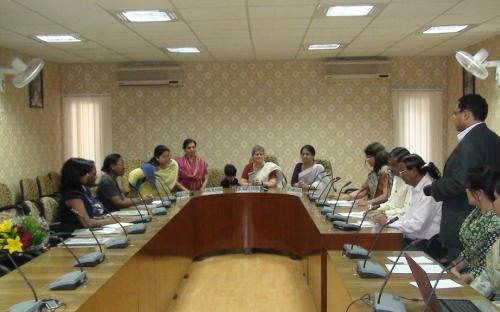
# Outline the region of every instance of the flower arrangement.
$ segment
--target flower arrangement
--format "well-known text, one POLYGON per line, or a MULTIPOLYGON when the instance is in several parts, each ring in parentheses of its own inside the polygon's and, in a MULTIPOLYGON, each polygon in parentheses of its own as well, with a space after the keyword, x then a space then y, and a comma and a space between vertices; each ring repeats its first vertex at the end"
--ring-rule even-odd
POLYGON ((22 252, 41 249, 47 243, 49 231, 46 223, 43 219, 30 216, 23 216, 5 220, 0 223, 0 250, 6 250, 11 254, 17 252, 21 253, 22 252))

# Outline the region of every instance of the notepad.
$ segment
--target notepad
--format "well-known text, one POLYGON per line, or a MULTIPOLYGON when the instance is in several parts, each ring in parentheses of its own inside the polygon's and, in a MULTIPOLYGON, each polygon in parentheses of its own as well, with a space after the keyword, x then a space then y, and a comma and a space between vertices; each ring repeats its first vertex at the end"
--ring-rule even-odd
MULTIPOLYGON (((350 217, 357 218, 363 218, 364 214, 364 212, 360 211, 353 211, 352 213, 351 211, 350 217)), ((344 212, 340 212, 339 215, 346 217, 348 216, 348 213, 344 212)))
MULTIPOLYGON (((371 221, 365 220, 361 226, 361 228, 372 228, 377 226, 376 224, 371 221)), ((360 226, 361 220, 359 220, 355 223, 360 226)))
MULTIPOLYGON (((111 213, 115 216, 139 216, 139 212, 136 210, 127 210, 123 211, 117 211, 111 213)), ((140 212, 143 216, 148 215, 147 211, 143 209, 144 210, 140 210, 140 212)))
MULTIPOLYGON (((436 264, 424 264, 420 265, 425 272, 429 274, 437 274, 441 272, 442 270, 441 266, 440 266, 436 264)), ((398 274, 412 274, 411 270, 409 266, 405 264, 397 264, 394 268, 393 273, 398 274)), ((390 271, 393 265, 394 264, 386 264, 386 268, 390 271)))
MULTIPOLYGON (((463 287, 463 286, 456 282, 450 279, 444 279, 439 281, 436 287, 436 289, 441 289, 458 288, 463 287)), ((418 286, 416 282, 410 282, 410 284, 418 288, 418 286)), ((435 280, 431 280, 430 282, 433 287, 436 281, 435 280)))
POLYGON ((331 205, 335 205, 335 203, 337 203, 336 207, 351 207, 353 202, 354 201, 340 200, 328 200, 327 203, 331 205))
MULTIPOLYGON (((105 225, 104 224, 103 228, 120 229, 121 229, 121 228, 120 224, 116 223, 111 224, 105 225)), ((121 224, 123 227, 127 227, 133 225, 132 223, 125 222, 121 222, 121 224)))
MULTIPOLYGON (((119 234, 123 231, 122 230, 121 228, 117 229, 118 228, 99 228, 101 229, 97 229, 93 230, 94 234, 97 235, 104 235, 119 234)), ((89 229, 78 229, 73 231, 72 235, 75 236, 91 236, 92 234, 89 229)))
MULTIPOLYGON (((434 261, 424 256, 415 256, 417 257, 412 257, 412 258, 416 263, 421 264, 430 264, 434 263, 434 261)), ((400 257, 398 261, 398 264, 407 264, 407 262, 406 258, 402 257, 400 257)), ((391 257, 387 257, 387 259, 394 263, 396 261, 397 257, 395 256, 389 256, 391 257)))

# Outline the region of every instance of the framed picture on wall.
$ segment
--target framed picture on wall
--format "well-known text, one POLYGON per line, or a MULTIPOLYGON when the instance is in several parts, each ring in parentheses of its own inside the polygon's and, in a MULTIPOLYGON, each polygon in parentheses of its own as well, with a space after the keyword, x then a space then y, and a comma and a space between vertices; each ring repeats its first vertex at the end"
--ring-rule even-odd
POLYGON ((463 95, 471 94, 475 94, 475 77, 464 69, 463 70, 463 95))
POLYGON ((29 87, 29 107, 32 108, 43 108, 44 103, 43 102, 43 71, 41 71, 34 80, 30 82, 29 87))

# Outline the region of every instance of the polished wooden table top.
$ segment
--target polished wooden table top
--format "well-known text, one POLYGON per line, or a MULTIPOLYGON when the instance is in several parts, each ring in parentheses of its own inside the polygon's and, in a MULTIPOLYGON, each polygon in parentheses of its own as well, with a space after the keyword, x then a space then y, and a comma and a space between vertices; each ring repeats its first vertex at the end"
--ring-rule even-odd
MULTIPOLYGON (((152 222, 148 223, 146 234, 130 235, 131 245, 125 249, 104 250, 107 259, 97 267, 85 268, 89 281, 74 291, 49 291, 48 284, 63 274, 76 270, 72 267, 73 259, 69 253, 62 248, 55 248, 24 265, 22 269, 33 284, 40 298, 55 298, 67 304, 65 311, 76 311, 88 303, 111 284, 116 283, 116 276, 127 277, 118 284, 119 291, 111 291, 108 298, 99 298, 98 304, 109 302, 130 301, 136 310, 149 303, 140 302, 142 297, 147 297, 152 290, 160 293, 156 296, 162 296, 161 289, 157 290, 168 277, 168 272, 157 284, 147 285, 148 281, 157 277, 152 275, 166 263, 160 262, 175 257, 186 257, 190 259, 215 252, 231 249, 258 248, 276 250, 302 257, 313 254, 322 254, 328 249, 338 249, 344 244, 352 241, 353 233, 336 230, 318 214, 318 210, 307 198, 284 194, 277 191, 266 193, 235 193, 230 190, 223 194, 203 195, 199 194, 174 204, 165 216, 155 216, 152 222), (134 295, 140 299, 133 299, 134 295)), ((0 279, 0 310, 5 310, 17 303, 32 299, 30 290, 17 272, 12 272, 0 279)), ((380 249, 398 249, 401 243, 401 234, 391 229, 383 231, 384 239, 376 246, 380 249)), ((377 229, 363 229, 357 240, 364 246, 369 246, 377 229)), ((97 248, 74 248, 75 252, 79 257, 97 248)), ((152 308, 142 308, 142 310, 157 310, 159 305, 152 308)))
MULTIPOLYGON (((350 259, 342 255, 341 251, 329 251, 328 256, 340 278, 343 282, 343 286, 349 295, 351 300, 355 300, 367 294, 373 297, 374 293, 379 292, 384 280, 378 279, 360 278, 356 273, 356 267, 357 259, 350 259)), ((420 312, 424 304, 422 297, 417 287, 409 284, 414 281, 413 275, 411 274, 392 274, 389 281, 384 289, 384 293, 388 293, 406 298, 403 301, 408 311, 420 312), (406 299, 415 299, 419 301, 408 300, 406 299)), ((445 279, 452 279, 465 287, 459 288, 439 289, 435 292, 438 298, 457 299, 485 299, 482 296, 469 286, 458 280, 450 273, 445 273, 442 278, 445 279)), ((374 251, 371 260, 375 261, 385 267, 385 264, 392 263, 385 257, 392 256, 397 256, 400 252, 390 251, 374 251)), ((361 302, 357 302, 351 311, 372 311, 372 308, 361 302)), ((424 252, 406 252, 412 256, 425 256, 424 252)), ((428 274, 430 280, 436 280, 439 274, 428 274)), ((335 290, 328 289, 329 294, 335 292, 335 290)), ((343 312, 348 307, 343 307, 343 312)))

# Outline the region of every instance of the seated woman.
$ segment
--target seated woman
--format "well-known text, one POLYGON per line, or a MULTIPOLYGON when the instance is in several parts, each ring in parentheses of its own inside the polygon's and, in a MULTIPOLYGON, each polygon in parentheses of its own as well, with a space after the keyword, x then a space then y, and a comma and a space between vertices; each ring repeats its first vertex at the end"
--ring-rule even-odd
MULTIPOLYGON (((97 191, 97 197, 104 207, 106 211, 115 211, 120 209, 139 205, 143 203, 140 198, 128 198, 124 196, 117 184, 117 177, 125 175, 125 170, 123 158, 118 154, 114 153, 107 156, 104 160, 103 165, 101 170, 104 172, 99 181, 97 191)), ((144 198, 144 202, 148 204, 153 201, 153 196, 147 194, 144 198)))
POLYGON ((325 172, 325 168, 320 164, 315 164, 315 150, 313 146, 309 145, 306 145, 301 148, 300 152, 302 161, 301 163, 297 163, 294 169, 291 181, 291 185, 295 187, 299 187, 306 190, 311 189, 312 184, 320 179, 320 174, 325 172))
POLYGON ((265 151, 263 147, 259 145, 257 145, 252 148, 251 162, 245 166, 242 175, 241 184, 245 185, 264 186, 269 188, 278 186, 281 187, 282 176, 282 172, 281 168, 277 165, 271 162, 265 162, 265 151))
POLYGON ((486 169, 482 167, 477 167, 469 169, 466 179, 466 191, 469 204, 476 207, 463 222, 459 232, 459 239, 463 246, 463 250, 461 256, 465 257, 465 261, 454 267, 451 272, 465 282, 469 283, 483 272, 485 265, 485 259, 486 253, 499 236, 500 224, 500 220, 493 209, 494 193, 494 188, 495 172, 490 169, 486 169), (476 248, 485 241, 489 241, 488 247, 477 255, 476 248))
MULTIPOLYGON (((431 162, 426 164, 421 157, 415 154, 409 154, 402 159, 402 166, 399 175, 410 187, 410 200, 405 209, 404 215, 399 215, 399 219, 388 227, 396 228, 404 234, 404 245, 413 244, 412 250, 421 250, 425 251, 434 257, 440 256, 441 250, 440 246, 436 239, 432 240, 440 231, 441 213, 441 202, 437 202, 430 196, 424 195, 423 188, 427 185, 432 184, 433 180, 440 178, 440 173, 436 166, 431 162)), ((374 221, 380 224, 386 223, 389 218, 394 216, 378 215, 373 217, 374 221)))
POLYGON ((97 208, 94 204, 96 203, 95 199, 86 191, 85 186, 90 186, 94 184, 96 175, 96 169, 93 161, 77 158, 70 158, 64 164, 61 171, 61 196, 62 196, 58 219, 61 223, 61 229, 65 232, 71 232, 78 228, 95 227, 115 223, 111 217, 98 217, 97 208))
MULTIPOLYGON (((488 239, 492 241, 496 235, 496 240, 492 245, 492 246, 486 254, 485 267, 483 271, 472 281, 471 286, 486 297, 491 299, 496 306, 500 308, 500 239, 499 235, 500 229, 488 239)), ((496 172, 494 186, 495 192, 494 190, 495 201, 493 202, 494 210, 497 216, 500 217, 500 172, 496 172)))
POLYGON ((177 159, 179 167, 179 175, 177 185, 176 183, 177 188, 183 191, 196 191, 202 189, 204 189, 208 181, 208 165, 202 158, 197 156, 196 153, 197 142, 194 140, 189 138, 184 141, 182 146, 185 154, 184 156, 177 159))
POLYGON ((162 196, 170 195, 177 182, 177 178, 179 170, 178 164, 175 160, 170 158, 170 150, 164 145, 159 145, 155 147, 153 156, 148 162, 143 164, 129 173, 128 181, 134 192, 139 191, 142 197, 158 197, 158 193, 162 196))
POLYGON ((383 203, 387 201, 389 196, 392 183, 392 175, 390 172, 388 165, 388 161, 389 155, 384 146, 378 142, 374 142, 367 146, 364 151, 366 158, 365 163, 369 165, 372 170, 371 170, 367 178, 359 190, 351 193, 344 197, 346 200, 352 200, 355 198, 363 198, 366 194, 368 197, 368 204, 372 204, 374 205, 383 203))

